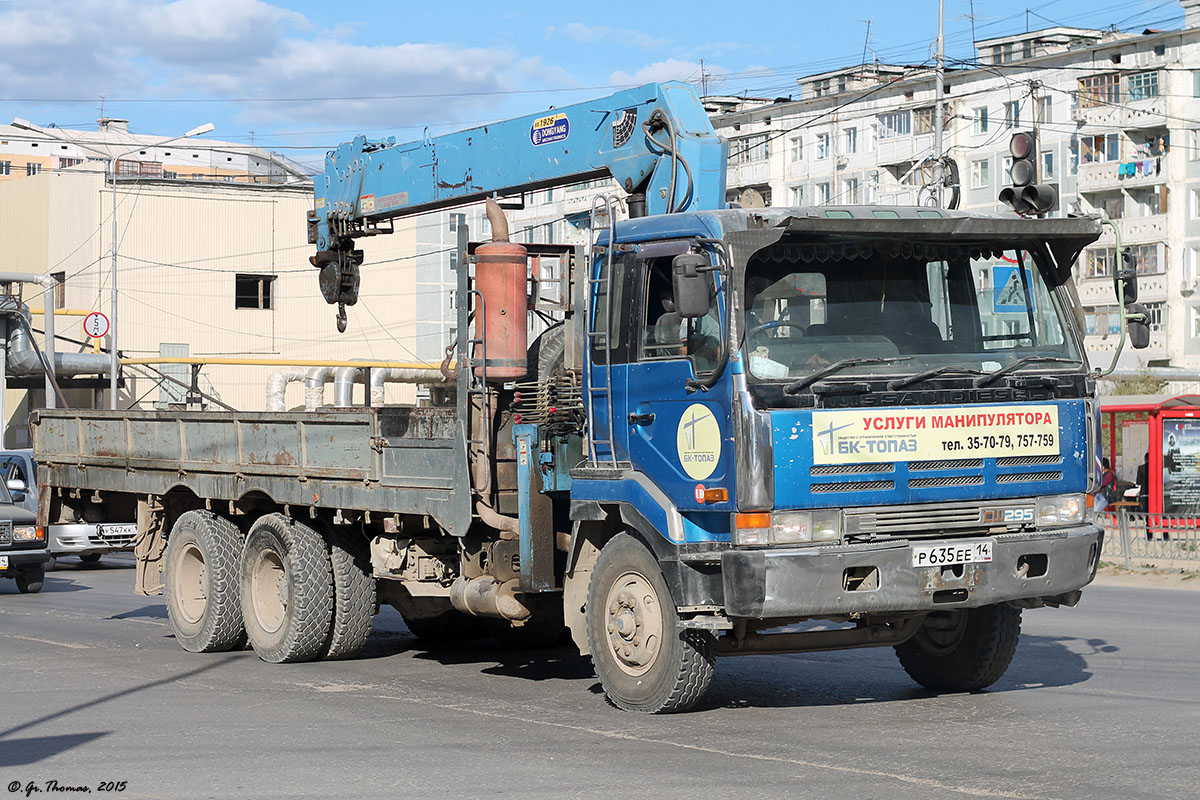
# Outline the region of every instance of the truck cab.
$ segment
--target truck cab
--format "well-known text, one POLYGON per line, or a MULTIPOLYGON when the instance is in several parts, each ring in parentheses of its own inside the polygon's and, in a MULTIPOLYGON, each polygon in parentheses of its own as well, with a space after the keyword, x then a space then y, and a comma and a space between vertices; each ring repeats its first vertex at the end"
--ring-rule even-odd
MULTIPOLYGON (((571 473, 576 565, 600 555, 605 526, 621 525, 655 556, 682 627, 718 631, 716 654, 806 647, 800 640, 759 633, 802 619, 835 619, 847 624, 840 647, 911 642, 926 619, 951 629, 986 607, 1005 617, 1017 606, 1073 605, 1097 567, 1103 532, 1084 517, 1094 451, 1093 381, 1085 362, 1070 269, 1079 251, 1100 233, 1097 220, 1033 220, 919 208, 825 207, 679 214, 622 223, 594 261, 588 352, 588 395, 592 401, 590 459, 571 473), (674 293, 688 269, 704 277, 708 303, 681 316, 674 293)), ((587 637, 589 629, 619 627, 624 606, 593 608, 591 620, 568 599, 565 607, 577 641, 619 675, 637 674, 649 656, 623 637, 587 637)), ((950 680, 916 666, 914 677, 928 684, 950 680)))
POLYGON ((20 593, 36 593, 41 591, 46 568, 51 559, 47 546, 45 528, 37 524, 36 507, 28 508, 26 485, 19 477, 14 477, 8 463, 5 470, 5 480, 0 487, 0 577, 13 579, 20 593))

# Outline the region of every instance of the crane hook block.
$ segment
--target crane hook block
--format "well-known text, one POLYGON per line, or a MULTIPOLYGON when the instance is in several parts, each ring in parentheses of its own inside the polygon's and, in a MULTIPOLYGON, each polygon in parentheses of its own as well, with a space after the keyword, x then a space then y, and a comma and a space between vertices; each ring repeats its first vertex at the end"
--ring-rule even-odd
POLYGON ((317 262, 320 267, 319 278, 319 286, 326 303, 352 305, 357 304, 360 282, 360 267, 364 258, 362 250, 336 251, 324 251, 323 258, 318 258, 317 262))

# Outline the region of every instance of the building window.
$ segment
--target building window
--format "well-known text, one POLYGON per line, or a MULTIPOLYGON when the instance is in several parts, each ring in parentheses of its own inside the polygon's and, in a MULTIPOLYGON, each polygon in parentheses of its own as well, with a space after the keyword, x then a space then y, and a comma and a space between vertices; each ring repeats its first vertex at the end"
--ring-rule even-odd
POLYGON ((748 163, 769 158, 770 152, 770 141, 769 134, 763 133, 731 140, 731 159, 734 164, 748 163))
POLYGON ((1193 97, 1200 97, 1200 71, 1193 71, 1192 75, 1193 77, 1193 97))
POLYGON ((1194 306, 1189 307, 1190 319, 1190 334, 1192 338, 1200 338, 1200 307, 1194 306))
POLYGON ((830 137, 828 133, 821 133, 816 135, 816 159, 823 160, 828 158, 830 153, 830 137))
POLYGON ((1077 102, 1079 108, 1114 105, 1120 102, 1119 76, 1115 73, 1087 76, 1078 80, 1078 87, 1077 102))
POLYGON ((1158 95, 1158 71, 1150 71, 1133 74, 1128 77, 1128 100, 1136 100, 1147 99, 1158 95))
POLYGON ((1042 97, 1039 101, 1039 113, 1040 117, 1039 124, 1049 124, 1053 122, 1053 108, 1052 97, 1042 97))
POLYGON ((914 131, 917 135, 933 133, 935 125, 935 109, 931 107, 913 109, 913 123, 914 131))
POLYGON ((829 95, 831 92, 831 79, 826 79, 812 83, 813 89, 814 97, 820 97, 829 95))
POLYGON ((178 173, 174 171, 164 171, 162 176, 166 179, 178 179, 178 173))
POLYGON ((984 134, 988 132, 989 126, 988 109, 985 107, 974 108, 973 121, 973 134, 984 134))
POLYGON ((846 204, 856 205, 860 203, 860 182, 858 178, 848 178, 844 183, 843 202, 846 204))
POLYGON ((0 161, 0 176, 11 176, 11 161, 0 161))
POLYGON ((1012 129, 1019 127, 1020 123, 1020 112, 1019 101, 1004 102, 1004 111, 1005 117, 1004 122, 1005 128, 1012 129))
POLYGON ((844 131, 845 137, 845 154, 853 154, 857 152, 857 128, 849 128, 844 131))
POLYGON ((83 162, 82 158, 59 157, 59 168, 68 168, 79 164, 83 162))
POLYGON ((794 137, 789 140, 789 158, 791 162, 798 162, 803 160, 803 137, 794 137))
POLYGON ((971 189, 979 189, 988 187, 990 183, 989 166, 989 160, 983 159, 984 160, 973 161, 971 165, 971 189))
POLYGON ((260 274, 235 274, 235 309, 271 309, 273 305, 272 300, 273 291, 272 287, 276 276, 260 274))
POLYGON ((818 205, 825 205, 829 203, 831 198, 831 188, 830 183, 826 182, 816 184, 817 195, 816 199, 818 205))
POLYGON ((1116 133, 1109 133, 1096 136, 1086 136, 1081 139, 1081 159, 1083 164, 1094 163, 1106 163, 1120 160, 1120 135, 1116 133))
POLYGON ((42 171, 42 165, 37 163, 29 162, 26 166, 27 176, 32 176, 40 174, 42 171))
POLYGON ((1050 181, 1055 179, 1055 160, 1053 151, 1041 151, 1040 176, 1041 181, 1050 181))
POLYGON ((880 139, 888 139, 911 135, 911 115, 909 111, 897 111, 878 115, 877 120, 880 139))
POLYGON ((1164 272, 1159 256, 1159 244, 1143 244, 1133 246, 1129 248, 1135 261, 1135 267, 1138 274, 1159 274, 1164 272))
POLYGON ((794 186, 790 188, 790 204, 793 206, 800 206, 804 205, 804 185, 794 186))
POLYGON ((458 231, 459 227, 465 224, 465 214, 459 213, 450 213, 448 216, 449 232, 454 233, 458 231))
POLYGON ((1165 302, 1151 302, 1145 304, 1149 327, 1152 332, 1161 332, 1165 330, 1167 311, 1165 302))
POLYGON ((57 309, 66 308, 66 303, 65 284, 66 276, 66 272, 56 272, 51 275, 55 282, 54 291, 54 307, 57 309))

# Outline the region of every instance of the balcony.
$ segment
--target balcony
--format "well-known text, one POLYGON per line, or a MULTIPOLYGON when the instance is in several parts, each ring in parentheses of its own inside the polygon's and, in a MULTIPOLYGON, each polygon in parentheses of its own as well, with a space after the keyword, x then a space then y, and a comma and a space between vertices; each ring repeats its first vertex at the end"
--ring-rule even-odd
POLYGON ((1161 128, 1167 126, 1167 118, 1166 97, 1156 96, 1142 100, 1126 101, 1120 104, 1100 104, 1076 109, 1074 117, 1088 126, 1116 130, 1132 130, 1148 128, 1161 128))
POLYGON ((759 161, 735 166, 729 170, 728 183, 729 187, 737 187, 768 183, 770 179, 770 162, 764 159, 759 161))
POLYGON ((911 161, 915 150, 913 136, 902 136, 896 138, 879 140, 876 145, 876 159, 878 164, 882 166, 891 166, 911 161))
POLYGON ((1077 173, 1078 191, 1086 193, 1091 192, 1110 191, 1123 188, 1159 185, 1166 181, 1167 166, 1164 155, 1135 161, 1113 161, 1098 163, 1080 164, 1077 173), (1136 165, 1131 169, 1130 164, 1136 165))
MULTIPOLYGON (((1167 217, 1164 213, 1141 217, 1124 217, 1114 220, 1120 231, 1123 245, 1142 243, 1165 241, 1167 236, 1167 217)), ((1116 245, 1111 229, 1105 226, 1097 243, 1116 245)))

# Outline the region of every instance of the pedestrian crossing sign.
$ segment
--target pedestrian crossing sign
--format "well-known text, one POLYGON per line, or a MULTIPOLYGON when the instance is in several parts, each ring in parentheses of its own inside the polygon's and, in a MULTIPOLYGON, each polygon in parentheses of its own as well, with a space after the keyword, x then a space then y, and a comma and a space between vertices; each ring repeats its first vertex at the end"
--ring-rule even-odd
POLYGON ((1034 281, 1029 269, 1025 269, 1025 281, 1021 279, 1018 266, 999 265, 993 267, 993 312, 998 313, 1024 313, 1037 310, 1033 294, 1034 281), (1029 294, 1026 293, 1026 286, 1029 290, 1029 294))

